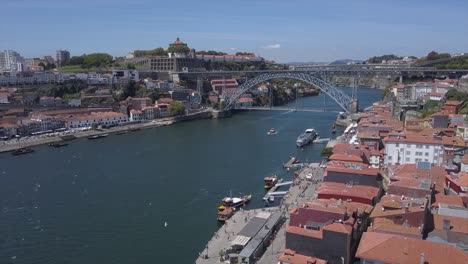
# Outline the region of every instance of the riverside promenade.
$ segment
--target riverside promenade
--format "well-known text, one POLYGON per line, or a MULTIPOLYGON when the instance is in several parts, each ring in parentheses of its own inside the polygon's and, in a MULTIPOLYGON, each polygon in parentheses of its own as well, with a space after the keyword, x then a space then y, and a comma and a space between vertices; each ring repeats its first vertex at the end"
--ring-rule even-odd
POLYGON ((229 260, 221 261, 220 252, 231 247, 231 243, 242 229, 260 212, 279 212, 287 219, 280 227, 271 243, 257 263, 263 263, 267 264, 276 263, 278 258, 285 249, 285 230, 289 223, 289 209, 300 206, 304 203, 313 199, 317 186, 322 180, 324 170, 321 168, 319 163, 311 163, 300 171, 290 188, 288 193, 282 199, 279 206, 248 210, 242 210, 237 212, 217 231, 204 248, 200 250, 200 254, 195 263, 200 264, 229 263, 229 260))
POLYGON ((106 129, 97 130, 77 131, 73 133, 66 133, 60 132, 56 135, 50 136, 52 135, 31 136, 27 138, 21 138, 17 140, 0 141, 0 153, 12 151, 19 148, 37 146, 62 141, 61 136, 68 135, 72 135, 78 138, 86 137, 103 134, 107 134, 111 135, 120 132, 130 132, 134 130, 148 129, 153 128, 170 125, 174 123, 198 119, 211 118, 210 111, 202 111, 199 112, 177 117, 171 117, 156 119, 150 122, 130 124, 126 125, 113 127, 106 129))

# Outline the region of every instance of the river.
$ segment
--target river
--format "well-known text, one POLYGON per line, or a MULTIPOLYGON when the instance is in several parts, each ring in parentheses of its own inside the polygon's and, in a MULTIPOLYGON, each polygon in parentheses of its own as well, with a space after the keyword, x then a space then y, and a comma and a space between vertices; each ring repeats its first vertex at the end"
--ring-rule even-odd
MULTIPOLYGON (((42 264, 67 263, 193 263, 196 258, 218 227, 216 219, 216 204, 227 194, 252 193, 253 199, 249 208, 262 207, 261 198, 264 194, 263 177, 276 173, 288 178, 280 166, 293 155, 305 161, 321 161, 320 152, 324 145, 309 145, 303 151, 295 147, 295 139, 306 128, 315 128, 323 138, 331 136, 330 128, 340 110, 330 98, 321 95, 299 99, 298 105, 325 108, 335 112, 301 112, 285 113, 274 111, 256 111, 239 113, 228 119, 192 121, 95 140, 79 139, 64 148, 36 147, 34 153, 21 156, 0 153, 0 263, 42 264), (266 132, 272 127, 278 129, 278 135, 267 137, 266 132)), ((360 107, 364 108, 380 98, 381 90, 359 89, 360 107)))

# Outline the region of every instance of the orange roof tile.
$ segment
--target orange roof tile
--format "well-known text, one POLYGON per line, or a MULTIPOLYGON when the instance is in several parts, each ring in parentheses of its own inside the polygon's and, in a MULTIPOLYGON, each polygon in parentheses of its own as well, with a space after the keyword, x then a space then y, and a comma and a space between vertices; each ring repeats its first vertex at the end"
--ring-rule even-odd
POLYGON ((295 251, 288 249, 286 249, 281 255, 278 259, 278 261, 283 262, 285 262, 289 264, 327 264, 327 262, 328 261, 317 258, 311 256, 307 256, 299 254, 298 255, 295 251))
POLYGON ((447 263, 447 260, 454 264, 466 264, 468 261, 468 255, 458 248, 449 245, 422 240, 374 232, 365 232, 362 237, 356 253, 356 257, 367 260, 383 262, 384 263, 420 263, 421 258, 421 254, 423 254, 425 263, 431 264, 442 263, 447 263))

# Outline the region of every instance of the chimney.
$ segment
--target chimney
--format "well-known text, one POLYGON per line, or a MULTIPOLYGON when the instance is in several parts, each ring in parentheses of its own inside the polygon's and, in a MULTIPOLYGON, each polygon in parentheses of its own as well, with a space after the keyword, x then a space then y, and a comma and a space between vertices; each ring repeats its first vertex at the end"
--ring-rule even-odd
POLYGON ((446 231, 450 230, 451 226, 451 221, 447 219, 443 219, 443 230, 447 230, 446 231))

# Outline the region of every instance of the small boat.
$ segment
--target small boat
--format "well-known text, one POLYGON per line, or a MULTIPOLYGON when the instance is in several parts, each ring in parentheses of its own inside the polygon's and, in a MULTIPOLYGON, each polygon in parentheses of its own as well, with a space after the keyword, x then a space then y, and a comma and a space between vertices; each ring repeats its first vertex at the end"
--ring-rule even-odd
POLYGON ((98 135, 94 135, 87 138, 90 140, 97 139, 106 137, 109 135, 107 134, 102 134, 98 135))
POLYGON ((221 211, 218 211, 217 216, 217 220, 221 222, 224 222, 230 218, 234 213, 234 209, 232 207, 228 207, 221 211))
POLYGON ((222 211, 226 209, 227 208, 236 208, 242 206, 247 203, 251 200, 252 196, 250 193, 249 195, 245 195, 239 198, 240 197, 226 197, 222 200, 220 205, 217 207, 219 211, 222 211))
POLYGON ((275 197, 272 195, 270 195, 268 199, 269 202, 274 202, 275 201, 275 197))
POLYGON ((269 176, 264 178, 264 188, 266 189, 270 189, 278 183, 278 178, 275 174, 274 176, 269 176))
POLYGON ((25 147, 24 148, 20 148, 12 152, 12 155, 20 155, 27 154, 35 151, 31 148, 25 147))
POLYGON ((58 148, 59 147, 67 146, 68 144, 68 143, 62 141, 58 142, 50 143, 49 146, 58 148))
POLYGON ((295 159, 292 164, 298 164, 302 162, 298 159, 295 159))
POLYGON ((274 135, 278 133, 274 128, 272 128, 266 133, 269 135, 274 135))

